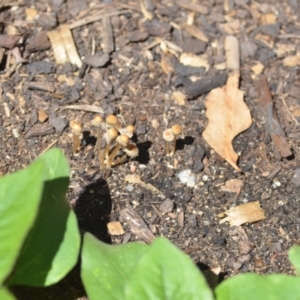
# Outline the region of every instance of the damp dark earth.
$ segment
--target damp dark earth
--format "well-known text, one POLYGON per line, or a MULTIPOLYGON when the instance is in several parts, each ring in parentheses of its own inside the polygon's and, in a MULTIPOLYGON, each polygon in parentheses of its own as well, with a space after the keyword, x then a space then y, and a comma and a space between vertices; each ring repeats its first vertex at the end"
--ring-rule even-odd
MULTIPOLYGON (((135 241, 150 243, 157 236, 164 236, 190 256, 202 271, 211 270, 220 280, 244 272, 295 274, 287 256, 290 247, 299 243, 300 167, 300 97, 300 35, 299 4, 297 0, 277 1, 224 0, 176 1, 139 0, 135 1, 57 0, 18 0, 0 2, 0 74, 1 78, 0 121, 0 176, 26 167, 37 157, 54 146, 62 149, 69 161, 71 172, 67 199, 77 215, 81 233, 89 232, 106 243, 119 244, 135 241), (131 146, 118 146, 114 138, 108 142, 107 133, 114 127, 118 137, 126 135, 131 146), (164 133, 173 135, 172 128, 181 128, 171 141, 164 140, 164 133), (108 124, 105 119, 116 116, 117 125, 108 124), (97 115, 103 119, 98 128, 94 121, 97 115), (121 130, 127 128, 134 129, 131 135, 121 130), (80 126, 79 133, 74 132, 74 123, 80 126), (128 154, 133 149, 139 153, 128 154)), ((14 292, 21 299, 79 299, 81 284, 78 278, 69 274, 62 286, 43 289, 18 289, 14 292), (37 290, 44 295, 35 297, 37 290)))

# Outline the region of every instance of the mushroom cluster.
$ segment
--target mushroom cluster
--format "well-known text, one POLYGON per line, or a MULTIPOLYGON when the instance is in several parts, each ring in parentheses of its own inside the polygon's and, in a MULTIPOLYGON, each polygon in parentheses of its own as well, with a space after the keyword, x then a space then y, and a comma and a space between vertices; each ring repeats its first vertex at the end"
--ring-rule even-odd
POLYGON ((129 140, 132 138, 135 129, 133 125, 130 125, 124 128, 123 129, 118 119, 115 115, 110 115, 106 117, 105 123, 100 116, 95 116, 91 122, 96 129, 97 136, 96 149, 98 155, 101 168, 108 168, 113 167, 122 163, 127 159, 127 157, 133 158, 139 155, 138 149, 135 143, 129 140), (101 129, 107 131, 101 136, 101 129))
POLYGON ((174 125, 170 128, 165 130, 163 133, 163 138, 165 141, 166 156, 171 156, 171 158, 174 154, 176 149, 176 142, 179 135, 181 135, 182 131, 182 127, 180 125, 176 124, 177 125, 174 125))

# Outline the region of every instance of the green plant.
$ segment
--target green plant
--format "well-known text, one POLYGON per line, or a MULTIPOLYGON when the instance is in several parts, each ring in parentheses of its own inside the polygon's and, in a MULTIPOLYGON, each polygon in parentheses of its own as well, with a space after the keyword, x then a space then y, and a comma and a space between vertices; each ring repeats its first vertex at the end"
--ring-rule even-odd
MULTIPOLYGON (((33 286, 48 286, 61 280, 75 265, 79 256, 80 238, 76 218, 65 198, 68 185, 69 169, 67 162, 60 150, 52 149, 39 158, 24 170, 0 178, 0 300, 7 300, 15 299, 8 289, 13 285, 18 284, 33 286)), ((81 277, 90 300, 107 299, 123 299, 127 300, 144 299, 160 299, 247 300, 296 300, 300 299, 300 278, 296 276, 291 276, 279 274, 264 276, 249 273, 236 276, 224 281, 213 291, 209 288, 203 276, 187 255, 165 239, 158 238, 150 245, 135 243, 114 246, 103 243, 87 232, 84 236, 81 257, 81 277)), ((289 253, 289 257, 297 272, 300 272, 300 246, 294 246, 289 253)))

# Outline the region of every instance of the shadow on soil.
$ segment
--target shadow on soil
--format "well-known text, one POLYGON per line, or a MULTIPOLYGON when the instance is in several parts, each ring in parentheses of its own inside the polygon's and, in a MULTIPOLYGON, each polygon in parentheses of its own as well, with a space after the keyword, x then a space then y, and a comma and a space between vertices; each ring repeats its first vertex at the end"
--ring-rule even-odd
MULTIPOLYGON (((77 217, 79 228, 82 235, 86 232, 89 232, 105 243, 111 243, 110 237, 108 234, 106 225, 109 221, 112 204, 109 190, 106 181, 102 179, 100 179, 86 187, 83 193, 79 196, 73 209, 77 217)), ((40 288, 21 286, 14 286, 11 290, 18 300, 55 300, 73 300, 85 296, 85 292, 80 277, 80 259, 77 264, 63 280, 56 284, 45 288, 40 288)))

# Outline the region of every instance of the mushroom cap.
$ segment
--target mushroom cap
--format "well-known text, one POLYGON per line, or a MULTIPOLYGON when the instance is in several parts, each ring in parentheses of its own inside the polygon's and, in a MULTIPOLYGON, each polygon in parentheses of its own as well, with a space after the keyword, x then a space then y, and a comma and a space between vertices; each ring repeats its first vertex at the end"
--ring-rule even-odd
POLYGON ((175 137, 174 134, 173 134, 171 129, 166 129, 163 133, 163 139, 168 142, 169 142, 173 141, 175 137))
POLYGON ((122 146, 126 147, 128 145, 129 141, 129 137, 127 135, 123 134, 121 135, 120 135, 116 138, 116 142, 120 144, 122 146))
POLYGON ((120 134, 125 134, 130 138, 132 137, 135 129, 136 128, 132 125, 128 125, 128 126, 124 128, 120 128, 119 131, 120 134))
POLYGON ((106 123, 111 126, 118 127, 120 126, 120 124, 117 117, 114 115, 108 115, 106 118, 106 123))
POLYGON ((97 115, 91 120, 91 124, 96 127, 100 127, 103 122, 103 120, 101 116, 97 115))
POLYGON ((103 136, 105 139, 107 143, 109 143, 113 140, 117 138, 118 134, 118 132, 115 128, 111 127, 113 128, 108 129, 106 133, 103 136))
POLYGON ((71 120, 69 123, 69 125, 73 134, 75 135, 79 135, 78 136, 82 133, 82 128, 81 123, 75 120, 71 120))
POLYGON ((171 129, 173 134, 176 136, 181 134, 182 132, 182 127, 180 125, 176 124, 177 125, 173 125, 171 129))
POLYGON ((130 143, 124 148, 124 152, 130 157, 134 157, 138 156, 139 152, 139 150, 135 143, 130 143))
POLYGON ((129 133, 134 133, 135 129, 135 126, 131 125, 129 125, 126 127, 126 131, 129 133))

